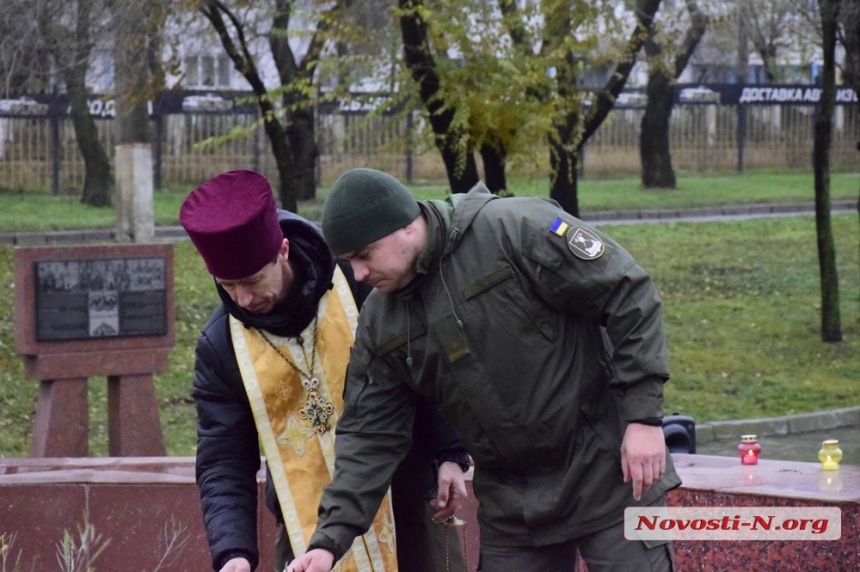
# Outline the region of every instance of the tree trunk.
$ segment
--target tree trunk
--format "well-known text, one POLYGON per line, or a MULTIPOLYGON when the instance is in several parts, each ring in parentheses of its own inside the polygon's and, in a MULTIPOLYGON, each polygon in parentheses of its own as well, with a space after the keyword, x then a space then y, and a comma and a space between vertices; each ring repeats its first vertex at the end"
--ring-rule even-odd
POLYGON ((290 120, 286 129, 290 148, 293 152, 293 161, 295 193, 298 200, 313 200, 316 196, 316 168, 318 153, 315 136, 315 115, 312 106, 293 111, 290 115, 290 120))
POLYGON ((481 154, 484 171, 484 181, 490 191, 495 194, 499 194, 507 191, 506 176, 506 155, 501 147, 498 148, 488 144, 481 145, 481 154))
MULTIPOLYGON (((845 61, 843 69, 845 82, 853 87, 856 94, 860 95, 860 4, 853 0, 842 0, 839 17, 842 24, 843 34, 842 41, 845 51, 845 61)), ((860 217, 860 200, 858 200, 858 217, 860 217)), ((860 153, 860 140, 855 147, 860 153)), ((858 264, 860 264, 860 256, 858 256, 858 264)), ((860 190, 857 197, 860 198, 860 190)))
POLYGON ((91 47, 89 38, 90 16, 90 2, 79 2, 72 62, 67 68, 65 77, 71 102, 71 113, 77 144, 85 165, 85 180, 80 202, 93 206, 109 206, 111 202, 110 192, 113 183, 109 158, 99 138, 95 122, 89 111, 85 79, 91 47))
POLYGON ((837 19, 839 11, 839 0, 821 0, 820 5, 823 44, 822 89, 819 111, 815 126, 813 161, 815 184, 815 195, 816 225, 822 302, 821 313, 821 339, 826 342, 837 342, 842 340, 838 279, 835 248, 830 213, 830 150, 832 135, 832 116, 835 106, 835 50, 837 30, 837 19))
POLYGON ((75 88, 67 81, 69 93, 71 100, 71 112, 77 145, 83 159, 85 168, 85 178, 81 198, 82 203, 92 206, 111 206, 111 190, 113 182, 110 160, 100 140, 95 122, 89 112, 86 92, 80 88, 75 88))
POLYGON ((563 210, 579 218, 577 179, 577 156, 566 151, 562 145, 551 142, 550 161, 551 165, 550 198, 556 201, 563 210))
POLYGON ((563 50, 556 66, 557 97, 559 101, 559 116, 553 119, 553 130, 547 136, 550 159, 550 198, 556 201, 563 210, 576 217, 580 216, 578 204, 577 185, 577 153, 583 140, 579 134, 581 130, 583 94, 578 87, 579 60, 570 47, 564 47, 564 39, 570 32, 572 6, 558 2, 546 16, 547 20, 547 36, 550 41, 545 47, 554 51, 563 50))
MULTIPOLYGON (((291 154, 292 166, 291 184, 296 200, 313 200, 316 195, 316 163, 318 156, 315 131, 315 116, 312 99, 309 95, 312 82, 314 65, 319 56, 317 43, 313 40, 309 47, 307 56, 302 64, 297 64, 294 54, 290 46, 288 29, 292 13, 292 0, 277 0, 276 5, 276 12, 272 25, 272 31, 269 35, 269 42, 283 91, 282 99, 286 137, 291 154)), ((321 20, 317 25, 317 35, 325 28, 325 20, 321 20)))
POLYGON ((642 185, 646 188, 655 188, 672 189, 676 188, 676 178, 672 164, 669 137, 669 124, 674 101, 674 89, 669 77, 658 68, 649 75, 646 91, 647 97, 646 106, 641 123, 639 147, 642 173, 642 185))
POLYGON ((149 85, 148 79, 149 75, 146 57, 146 7, 133 2, 123 9, 124 14, 119 27, 115 61, 116 73, 116 112, 115 125, 117 145, 129 143, 149 143, 147 94, 149 85))
POLYGON ((116 114, 114 122, 117 237, 119 241, 145 243, 154 239, 153 176, 152 153, 149 137, 148 99, 151 93, 148 60, 148 28, 150 12, 146 4, 133 2, 123 7, 115 32, 117 40, 115 44, 116 114))
POLYGON ((278 173, 278 193, 281 208, 297 213, 298 199, 297 189, 292 186, 295 169, 291 154, 291 147, 283 127, 276 118, 271 103, 267 101, 264 94, 254 94, 264 119, 264 129, 269 140, 278 173))
MULTIPOLYGON (((646 91, 647 95, 647 103, 641 124, 640 139, 640 155, 642 170, 642 183, 644 188, 676 188, 676 178, 672 163, 669 136, 671 114, 674 106, 674 91, 673 82, 681 75, 705 32, 707 24, 707 18, 698 8, 695 0, 687 0, 686 4, 691 20, 691 26, 685 34, 685 38, 678 50, 671 70, 672 78, 661 66, 654 66, 648 80, 646 91)), ((644 47, 649 58, 653 59, 660 55, 662 48, 654 39, 652 27, 644 47)))
POLYGON ((417 9, 423 4, 420 0, 399 0, 399 5, 403 12, 400 18, 400 24, 406 64, 419 88, 420 97, 428 112, 429 120, 434 133, 436 146, 442 156, 452 193, 468 192, 479 180, 476 162, 473 151, 468 141, 468 135, 461 129, 453 127, 454 110, 438 98, 440 84, 428 38, 426 24, 417 9))

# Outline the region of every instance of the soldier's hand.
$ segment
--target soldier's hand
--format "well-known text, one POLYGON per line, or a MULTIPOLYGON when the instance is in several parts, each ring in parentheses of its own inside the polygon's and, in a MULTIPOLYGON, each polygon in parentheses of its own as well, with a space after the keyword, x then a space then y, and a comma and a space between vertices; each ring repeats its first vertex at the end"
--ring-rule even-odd
POLYGON ((252 572, 250 562, 246 559, 242 557, 236 557, 238 558, 233 558, 227 561, 221 569, 220 572, 252 572))
POLYGON ((436 499, 430 501, 431 507, 435 510, 433 518, 440 521, 452 517, 461 504, 467 497, 464 474, 459 464, 452 462, 445 462, 440 465, 437 480, 437 492, 436 499))
POLYGON ((286 572, 329 572, 332 568, 334 564, 334 555, 326 550, 320 549, 314 549, 293 560, 286 568, 286 572))
POLYGON ((636 423, 630 423, 627 428, 622 442, 621 457, 624 483, 632 481, 633 485, 633 498, 638 501, 651 485, 659 479, 666 469, 665 458, 665 442, 662 427, 652 426, 636 423))

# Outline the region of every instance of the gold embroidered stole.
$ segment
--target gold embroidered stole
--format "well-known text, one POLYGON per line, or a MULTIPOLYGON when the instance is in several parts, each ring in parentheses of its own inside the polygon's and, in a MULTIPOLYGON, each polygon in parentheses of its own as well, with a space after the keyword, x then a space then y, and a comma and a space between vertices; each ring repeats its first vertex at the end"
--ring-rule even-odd
MULTIPOLYGON (((358 313, 350 288, 341 270, 337 268, 333 279, 335 287, 322 298, 319 305, 316 342, 313 323, 302 333, 304 348, 294 339, 265 334, 284 356, 275 351, 256 329, 247 327, 231 316, 230 323, 234 349, 269 469, 277 494, 292 548, 296 555, 304 554, 317 523, 317 510, 324 488, 331 480, 334 470, 334 428, 343 406, 343 386, 356 326, 358 313), (295 366, 320 381, 315 391, 318 403, 334 405, 334 413, 328 417, 326 430, 316 432, 311 421, 304 418, 311 398, 302 383, 305 379, 295 366), (312 359, 315 343, 318 357, 312 359), (287 364, 285 356, 296 365, 287 364)), ((370 530, 356 539, 351 548, 333 569, 345 572, 397 571, 393 513, 387 494, 370 530)))

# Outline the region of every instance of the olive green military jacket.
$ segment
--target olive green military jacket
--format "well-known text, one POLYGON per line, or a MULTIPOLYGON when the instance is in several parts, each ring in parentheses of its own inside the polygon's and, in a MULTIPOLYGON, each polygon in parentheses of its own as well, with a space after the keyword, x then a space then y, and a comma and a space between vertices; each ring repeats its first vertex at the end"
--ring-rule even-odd
POLYGON ((345 409, 337 427, 337 468, 320 506, 320 521, 310 547, 325 548, 340 556, 356 534, 369 526, 392 472, 409 445, 415 393, 440 401, 444 412, 459 430, 475 464, 474 482, 482 539, 516 545, 545 545, 575 538, 620 523, 626 506, 651 503, 680 482, 667 452, 667 472, 634 504, 631 483, 624 484, 619 451, 627 421, 662 416, 663 384, 669 378, 660 299, 652 280, 624 248, 548 201, 540 198, 498 198, 480 184, 466 195, 420 203, 429 227, 430 243, 418 262, 419 277, 402 291, 386 295, 374 290, 362 308, 345 391, 345 409))

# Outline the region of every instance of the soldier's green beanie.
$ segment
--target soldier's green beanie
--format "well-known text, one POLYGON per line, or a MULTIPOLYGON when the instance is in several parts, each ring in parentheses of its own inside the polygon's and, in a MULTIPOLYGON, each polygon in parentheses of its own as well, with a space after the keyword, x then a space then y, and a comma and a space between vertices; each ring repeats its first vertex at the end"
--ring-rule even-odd
POLYGON ((347 171, 338 178, 331 188, 325 202, 321 218, 322 231, 330 249, 337 255, 356 251, 400 229, 414 221, 421 213, 417 202, 406 187, 391 175, 372 169, 360 168, 347 171))

